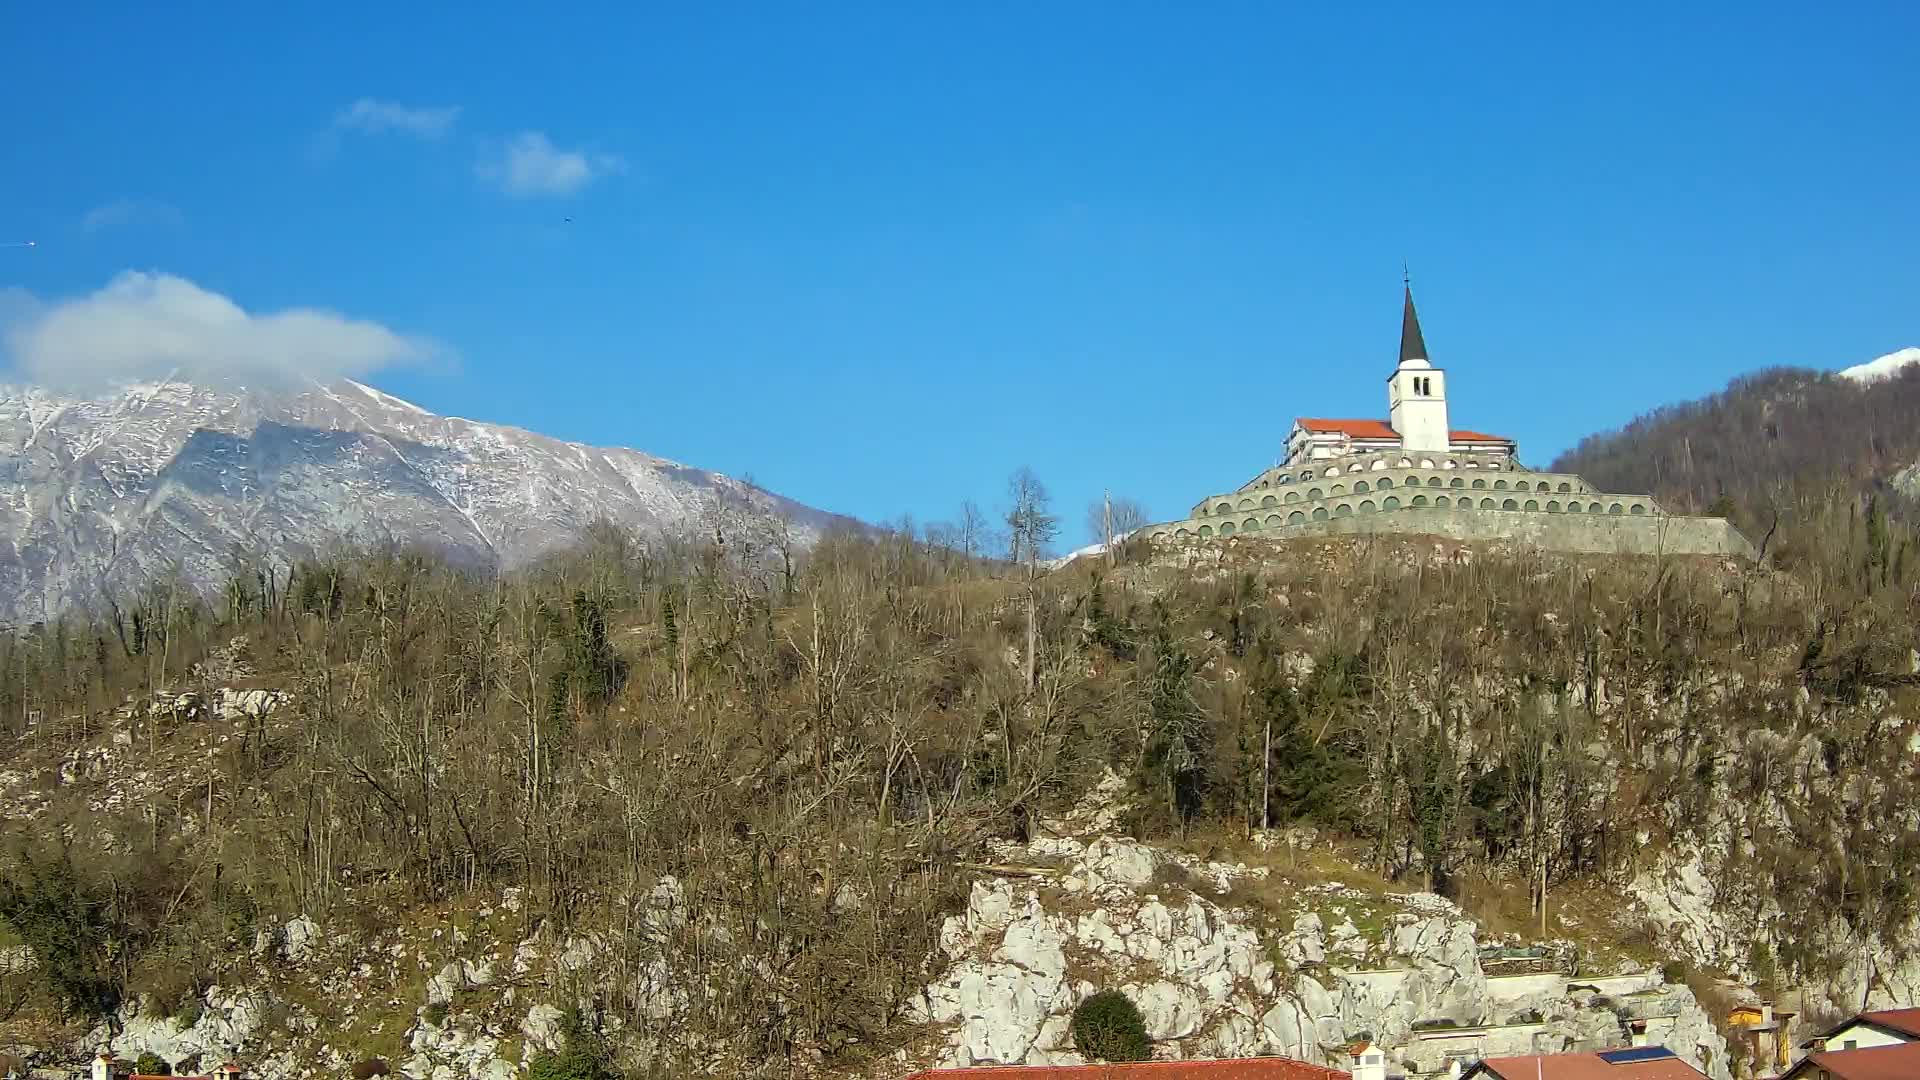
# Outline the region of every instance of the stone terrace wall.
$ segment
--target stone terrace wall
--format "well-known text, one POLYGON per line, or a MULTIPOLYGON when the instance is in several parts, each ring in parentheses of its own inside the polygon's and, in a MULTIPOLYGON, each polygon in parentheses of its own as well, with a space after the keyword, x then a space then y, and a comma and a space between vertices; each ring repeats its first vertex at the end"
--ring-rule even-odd
POLYGON ((1272 537, 1325 536, 1382 533, 1435 535, 1464 540, 1506 540, 1554 551, 1607 554, 1703 554, 1757 558, 1757 552, 1745 536, 1723 519, 1685 516, 1573 515, 1523 511, 1469 511, 1413 507, 1362 517, 1338 517, 1251 535, 1272 537))

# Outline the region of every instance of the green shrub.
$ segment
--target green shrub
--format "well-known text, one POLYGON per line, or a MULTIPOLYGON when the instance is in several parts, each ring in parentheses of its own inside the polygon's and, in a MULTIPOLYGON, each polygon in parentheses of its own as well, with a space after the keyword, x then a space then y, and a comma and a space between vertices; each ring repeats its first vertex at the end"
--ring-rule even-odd
POLYGON ((171 1075, 171 1068, 169 1064, 150 1051, 140 1054, 136 1060, 134 1071, 142 1075, 161 1076, 171 1075))
POLYGON ((570 1048, 560 1053, 540 1054, 529 1064, 528 1080, 619 1080, 619 1074, 606 1061, 591 1053, 570 1048))
POLYGON ((443 1002, 434 1002, 426 1005, 422 1011, 422 1016, 426 1023, 434 1027, 440 1027, 444 1025, 449 1014, 450 1008, 448 1004, 443 1002))
POLYGON ((1665 982, 1671 984, 1683 983, 1686 979, 1688 972, 1686 964, 1679 960, 1669 960, 1661 967, 1661 973, 1665 982))
POLYGON ((1137 1007, 1120 991, 1106 990, 1093 995, 1080 1004, 1073 1014, 1071 1028, 1076 1049, 1088 1059, 1116 1062, 1144 1061, 1151 1056, 1151 1045, 1143 1018, 1137 1007))
POLYGON ((562 1020, 563 1048, 559 1053, 547 1053, 536 1056, 529 1065, 528 1080, 621 1080, 621 1073, 612 1065, 612 1052, 604 1037, 587 1022, 578 1009, 571 1009, 562 1020))

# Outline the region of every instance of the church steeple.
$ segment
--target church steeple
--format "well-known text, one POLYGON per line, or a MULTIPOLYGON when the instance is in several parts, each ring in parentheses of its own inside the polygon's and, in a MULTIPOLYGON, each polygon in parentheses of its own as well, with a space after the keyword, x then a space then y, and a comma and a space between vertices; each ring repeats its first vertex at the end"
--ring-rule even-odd
POLYGON ((1402 280, 1405 288, 1399 364, 1388 379, 1390 425, 1400 437, 1404 449, 1446 453, 1451 446, 1444 373, 1431 364, 1411 294, 1410 282, 1402 280))
POLYGON ((1429 359, 1411 292, 1410 283, 1405 285, 1403 320, 1400 345, 1399 362, 1403 365, 1410 360, 1425 360, 1429 359))

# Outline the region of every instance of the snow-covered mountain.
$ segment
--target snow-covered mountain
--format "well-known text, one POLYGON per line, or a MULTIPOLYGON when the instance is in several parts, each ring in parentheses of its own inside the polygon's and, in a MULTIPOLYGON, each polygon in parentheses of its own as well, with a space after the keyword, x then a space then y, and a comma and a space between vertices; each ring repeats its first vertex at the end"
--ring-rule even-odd
POLYGON ((572 542, 602 517, 641 532, 707 531, 784 517, 802 544, 846 521, 729 478, 628 449, 601 449, 556 440, 510 427, 439 416, 359 383, 342 381, 293 391, 219 389, 176 382, 128 386, 99 397, 72 397, 32 387, 0 386, 0 620, 19 623, 137 589, 177 561, 190 581, 206 585, 224 580, 236 550, 290 559, 341 544, 397 542, 427 546, 473 562, 510 567, 572 542))
POLYGON ((1871 383, 1890 378, 1907 366, 1920 364, 1920 347, 1907 347, 1868 362, 1846 368, 1837 373, 1842 377, 1863 383, 1871 383))

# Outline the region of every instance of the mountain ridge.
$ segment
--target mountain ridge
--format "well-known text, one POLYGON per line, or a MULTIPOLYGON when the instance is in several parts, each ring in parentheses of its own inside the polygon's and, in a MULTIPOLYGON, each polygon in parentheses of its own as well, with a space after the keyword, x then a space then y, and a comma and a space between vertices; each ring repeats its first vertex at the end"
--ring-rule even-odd
POLYGON ((511 568, 565 545, 598 519, 662 536, 755 522, 756 532, 788 528, 798 544, 856 522, 779 496, 734 478, 630 448, 588 446, 509 426, 443 416, 354 380, 275 388, 220 387, 171 381, 124 384, 103 395, 66 394, 40 386, 0 384, 0 476, 10 481, 0 511, 0 619, 40 619, 141 587, 178 563, 187 582, 203 587, 220 581, 238 551, 284 563, 340 545, 419 544, 471 563, 511 568))

